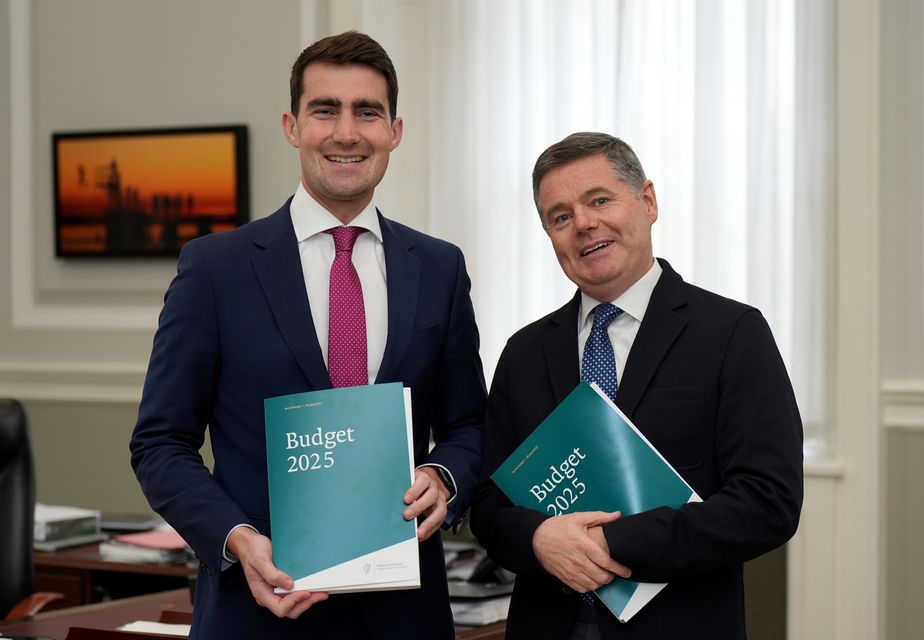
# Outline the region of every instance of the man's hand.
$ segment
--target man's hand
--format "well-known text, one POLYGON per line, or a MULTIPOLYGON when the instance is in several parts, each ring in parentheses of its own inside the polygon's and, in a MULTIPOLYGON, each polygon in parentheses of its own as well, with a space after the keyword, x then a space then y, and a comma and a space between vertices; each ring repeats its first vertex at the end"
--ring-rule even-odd
POLYGON ((594 590, 612 581, 616 575, 627 579, 631 574, 630 569, 616 562, 610 555, 602 530, 601 525, 614 521, 620 517, 620 512, 579 512, 549 518, 538 527, 533 536, 533 549, 543 568, 573 590, 582 593, 594 590))
POLYGON ((257 603, 267 608, 278 617, 297 618, 313 605, 328 598, 328 594, 324 592, 297 591, 279 596, 274 591, 274 587, 289 589, 294 588, 294 580, 272 564, 271 540, 246 526, 234 529, 228 538, 227 545, 228 550, 238 557, 252 594, 257 603))
POLYGON ((409 505, 403 512, 404 520, 411 520, 422 514, 427 516, 418 526, 417 535, 419 540, 423 541, 436 532, 444 521, 448 513, 447 502, 449 495, 449 490, 443 483, 438 474, 433 468, 424 466, 416 469, 414 482, 404 497, 404 502, 409 505))

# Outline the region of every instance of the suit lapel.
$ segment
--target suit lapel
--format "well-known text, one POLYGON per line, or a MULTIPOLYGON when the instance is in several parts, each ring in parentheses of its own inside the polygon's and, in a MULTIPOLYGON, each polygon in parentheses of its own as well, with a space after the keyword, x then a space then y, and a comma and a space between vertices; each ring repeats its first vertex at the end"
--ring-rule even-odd
POLYGON ((271 216, 253 239, 253 243, 258 249, 252 260, 252 265, 282 334, 296 360, 314 389, 331 388, 331 383, 318 341, 312 318, 296 239, 289 212, 289 200, 281 209, 271 216))
POLYGON ((544 350, 556 405, 562 401, 578 384, 580 380, 577 338, 577 321, 580 302, 579 290, 572 299, 549 318, 549 326, 543 338, 544 350))
POLYGON ((682 279, 670 266, 667 261, 659 259, 663 272, 654 290, 643 320, 633 344, 617 391, 616 402, 626 415, 631 417, 659 366, 672 345, 682 332, 686 324, 686 319, 674 310, 686 304, 682 279))
POLYGON ((388 329, 385 349, 376 382, 385 382, 397 379, 398 371, 410 341, 417 310, 421 270, 420 260, 413 254, 414 243, 402 233, 399 227, 378 213, 383 239, 386 265, 388 312, 388 329))

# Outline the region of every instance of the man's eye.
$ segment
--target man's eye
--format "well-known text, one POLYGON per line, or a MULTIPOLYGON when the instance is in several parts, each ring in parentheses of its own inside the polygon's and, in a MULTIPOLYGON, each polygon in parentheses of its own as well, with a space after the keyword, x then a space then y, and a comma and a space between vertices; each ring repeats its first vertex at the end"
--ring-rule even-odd
POLYGON ((358 114, 360 118, 367 119, 371 119, 378 118, 379 114, 374 111, 363 111, 358 114))
POLYGON ((553 218, 553 225, 557 228, 561 228, 569 223, 573 215, 569 213, 565 213, 557 215, 553 218))
POLYGON ((593 200, 593 205, 596 206, 602 206, 608 203, 609 202, 609 198, 603 197, 598 197, 593 200))

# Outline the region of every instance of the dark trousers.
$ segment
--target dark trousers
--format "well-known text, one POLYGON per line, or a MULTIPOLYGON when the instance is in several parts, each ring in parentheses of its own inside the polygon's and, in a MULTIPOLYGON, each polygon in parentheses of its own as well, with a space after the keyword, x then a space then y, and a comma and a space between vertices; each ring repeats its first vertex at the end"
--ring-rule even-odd
POLYGON ((579 606, 577 616, 570 632, 567 640, 602 640, 602 638, 597 621, 596 607, 582 602, 579 606))

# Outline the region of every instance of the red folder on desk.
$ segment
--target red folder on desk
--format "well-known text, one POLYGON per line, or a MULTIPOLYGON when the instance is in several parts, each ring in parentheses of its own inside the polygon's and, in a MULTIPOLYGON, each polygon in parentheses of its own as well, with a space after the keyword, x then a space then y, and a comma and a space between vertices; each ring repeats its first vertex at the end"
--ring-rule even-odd
POLYGON ((111 541, 101 543, 99 547, 99 553, 105 559, 113 561, 132 562, 177 563, 184 562, 187 558, 187 545, 180 535, 175 531, 171 529, 122 534, 114 536, 111 541))
POLYGON ((114 536, 113 540, 125 544, 131 544, 147 548, 174 551, 179 551, 185 548, 186 544, 182 537, 174 530, 155 530, 150 531, 122 534, 114 536))

